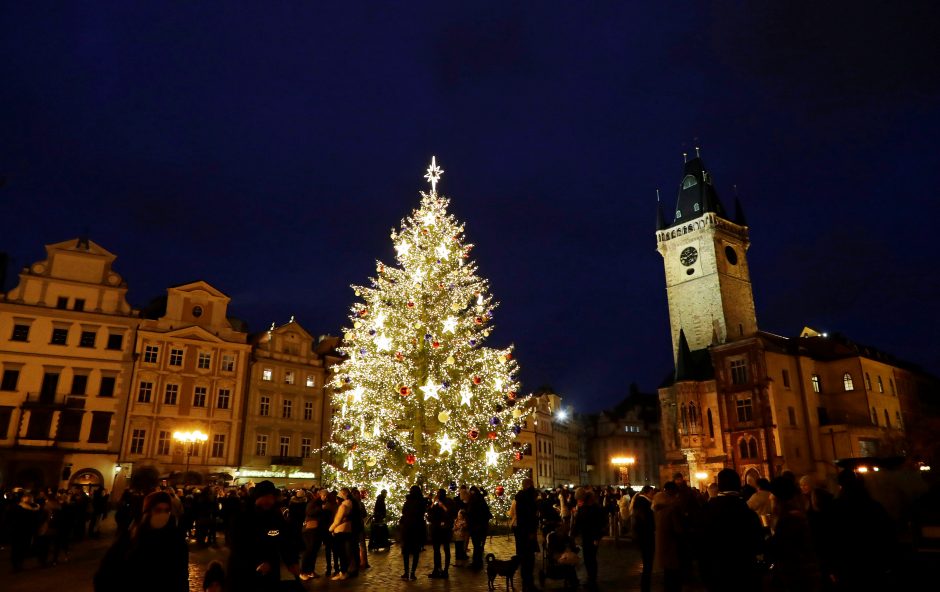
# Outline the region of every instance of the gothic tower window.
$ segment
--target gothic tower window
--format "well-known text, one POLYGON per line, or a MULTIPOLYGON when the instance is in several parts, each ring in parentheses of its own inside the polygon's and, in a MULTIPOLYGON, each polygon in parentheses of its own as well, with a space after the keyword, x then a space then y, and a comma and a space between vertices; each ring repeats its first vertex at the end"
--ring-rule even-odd
POLYGON ((739 446, 740 454, 741 459, 748 459, 748 445, 746 439, 742 438, 739 442, 739 446))
POLYGON ((758 458, 757 441, 753 438, 751 438, 748 443, 749 455, 750 458, 754 459, 758 458))
POLYGON ((706 413, 709 435, 710 438, 714 439, 714 429, 712 413, 711 409, 709 408, 706 413))
POLYGON ((689 422, 691 427, 694 428, 699 425, 699 419, 696 405, 694 403, 690 403, 689 408, 689 422))
POLYGON ((686 405, 683 403, 681 407, 681 424, 683 431, 688 431, 688 413, 686 405))

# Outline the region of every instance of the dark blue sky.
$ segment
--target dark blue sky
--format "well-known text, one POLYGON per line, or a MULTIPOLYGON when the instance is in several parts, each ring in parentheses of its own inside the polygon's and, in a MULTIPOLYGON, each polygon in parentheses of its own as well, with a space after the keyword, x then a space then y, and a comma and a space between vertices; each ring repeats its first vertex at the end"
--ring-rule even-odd
POLYGON ((348 284, 366 282, 376 259, 393 260, 389 231, 417 203, 428 159, 435 153, 446 172, 441 186, 476 247, 473 254, 499 301, 493 344, 516 343, 526 389, 549 383, 582 411, 618 402, 632 381, 651 391, 672 367, 662 264, 654 240, 655 189, 674 202, 684 152, 699 143, 726 204, 736 183, 751 227, 750 259, 760 328, 793 335, 805 325, 843 333, 939 371, 937 311, 940 289, 936 227, 940 164, 940 9, 932 2, 712 2, 677 3, 466 3, 458 8, 443 2, 373 3, 335 8, 305 2, 93 3, 4 2, 0 8, 0 176, 0 248, 13 254, 17 268, 42 257, 42 246, 84 233, 118 255, 117 269, 129 280, 131 303, 140 306, 169 286, 203 277, 234 298, 231 311, 257 330, 295 315, 313 333, 338 332, 353 297, 348 284))

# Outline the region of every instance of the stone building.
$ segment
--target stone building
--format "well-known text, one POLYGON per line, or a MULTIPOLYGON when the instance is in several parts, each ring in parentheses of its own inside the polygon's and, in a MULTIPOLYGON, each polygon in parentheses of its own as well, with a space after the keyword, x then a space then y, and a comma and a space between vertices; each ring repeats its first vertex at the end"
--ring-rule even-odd
POLYGON ((682 471, 696 484, 706 485, 721 468, 732 467, 748 479, 776 476, 785 470, 826 478, 834 474, 834 460, 904 453, 910 444, 905 429, 913 420, 914 403, 924 399, 919 391, 932 383, 916 368, 840 336, 832 336, 806 328, 799 336, 785 337, 758 330, 746 252, 749 246, 749 230, 739 202, 729 216, 700 157, 685 163, 674 216, 668 225, 660 206, 656 233, 657 249, 663 258, 676 369, 659 390, 666 461, 660 478, 682 471))
POLYGON ((642 393, 633 385, 629 396, 612 409, 593 414, 582 416, 582 426, 586 445, 587 483, 595 486, 626 485, 659 485, 659 473, 663 458, 663 450, 659 427, 659 405, 656 395, 642 393), (625 459, 633 459, 628 464, 625 459))
POLYGON ((126 300, 127 284, 112 266, 117 257, 89 239, 79 238, 45 246, 46 258, 20 270, 18 285, 0 297, 0 485, 14 484, 31 488, 81 485, 87 489, 113 486, 132 367, 133 341, 139 318, 126 300))
POLYGON ((203 280, 168 288, 166 297, 157 301, 145 311, 134 344, 135 361, 119 461, 125 476, 136 468, 153 467, 161 475, 176 481, 201 482, 215 474, 234 475, 239 463, 246 387, 251 348, 241 322, 226 315, 230 298, 203 280), (189 445, 174 440, 175 432, 190 432, 196 430, 207 435, 205 442, 189 445))
POLYGON ((280 484, 295 483, 310 484, 319 482, 322 463, 320 448, 329 436, 329 399, 327 392, 330 358, 329 351, 318 353, 316 340, 292 317, 290 322, 253 336, 251 342, 254 347, 249 374, 247 403, 241 461, 237 476, 246 479, 268 478, 280 484))
POLYGON ((581 451, 581 434, 580 425, 570 408, 564 406, 560 396, 548 390, 543 390, 533 394, 528 402, 530 414, 523 422, 522 429, 513 443, 517 456, 513 464, 514 471, 523 473, 534 480, 536 488, 552 488, 556 486, 581 483, 582 456, 581 451))

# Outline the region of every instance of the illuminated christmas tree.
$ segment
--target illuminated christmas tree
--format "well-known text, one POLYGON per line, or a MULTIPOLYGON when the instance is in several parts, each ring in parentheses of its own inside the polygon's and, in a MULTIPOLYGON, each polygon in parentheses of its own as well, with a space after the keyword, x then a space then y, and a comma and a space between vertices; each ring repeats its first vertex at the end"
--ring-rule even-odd
POLYGON ((512 474, 511 465, 516 455, 512 445, 526 415, 523 397, 518 397, 512 348, 496 349, 483 346, 491 331, 492 312, 496 305, 488 291, 488 282, 476 275, 476 267, 468 258, 472 245, 465 244, 463 225, 447 212, 448 201, 435 191, 442 172, 433 158, 426 177, 431 185, 430 193, 421 192, 420 206, 391 233, 398 265, 392 266, 377 262, 377 272, 369 287, 353 286, 358 301, 351 307, 351 326, 345 329, 343 352, 348 358, 335 368, 332 429, 324 477, 338 485, 355 485, 368 491, 371 499, 381 488, 389 489, 389 511, 397 511, 408 488, 415 483, 431 489, 476 485, 489 491, 498 510, 518 488, 520 478, 512 474))

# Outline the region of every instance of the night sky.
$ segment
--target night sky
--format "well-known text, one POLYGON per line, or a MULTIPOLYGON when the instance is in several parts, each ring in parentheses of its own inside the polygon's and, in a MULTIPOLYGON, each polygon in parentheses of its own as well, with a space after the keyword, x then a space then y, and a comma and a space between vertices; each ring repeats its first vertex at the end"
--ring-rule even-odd
POLYGON ((476 247, 472 254, 500 303, 490 344, 515 343, 526 390, 550 384, 581 412, 614 405, 634 382, 652 391, 672 367, 663 267, 655 248, 655 189, 662 188, 666 211, 673 209, 684 152, 700 146, 725 204, 732 205, 737 184, 754 243, 748 254, 761 329, 793 336, 805 325, 851 337, 940 372, 938 221, 940 214, 940 5, 935 2, 842 2, 532 3, 439 2, 367 3, 339 8, 305 2, 58 3, 4 2, 0 8, 0 176, 0 249, 14 257, 14 269, 43 258, 43 245, 85 234, 119 256, 115 269, 129 281, 131 304, 140 307, 172 285, 203 278, 233 298, 229 314, 246 319, 255 332, 295 315, 311 334, 338 333, 353 298, 350 283, 366 283, 378 260, 394 261, 389 231, 417 204, 432 153, 446 171, 440 186, 476 247))

